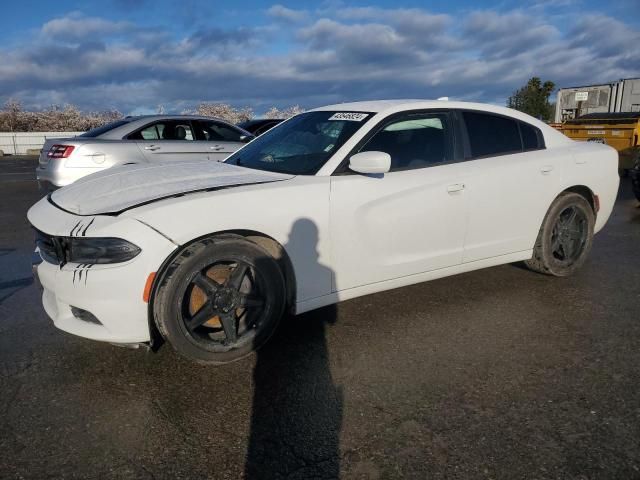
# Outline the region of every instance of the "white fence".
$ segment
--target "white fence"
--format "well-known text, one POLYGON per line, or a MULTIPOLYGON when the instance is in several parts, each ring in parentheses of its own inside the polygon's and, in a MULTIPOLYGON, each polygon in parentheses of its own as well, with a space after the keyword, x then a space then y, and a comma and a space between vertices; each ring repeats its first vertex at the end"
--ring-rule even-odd
POLYGON ((76 136, 84 132, 0 132, 0 149, 6 154, 26 154, 28 149, 41 149, 47 139, 54 138, 66 138, 76 136))

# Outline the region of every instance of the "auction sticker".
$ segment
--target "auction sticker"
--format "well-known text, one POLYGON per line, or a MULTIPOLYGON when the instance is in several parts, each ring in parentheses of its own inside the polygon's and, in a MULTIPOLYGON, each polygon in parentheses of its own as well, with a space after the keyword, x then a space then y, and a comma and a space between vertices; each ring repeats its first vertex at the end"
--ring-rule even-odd
POLYGON ((331 116, 328 120, 343 121, 354 121, 359 122, 366 118, 368 115, 367 113, 345 112, 338 112, 331 116))

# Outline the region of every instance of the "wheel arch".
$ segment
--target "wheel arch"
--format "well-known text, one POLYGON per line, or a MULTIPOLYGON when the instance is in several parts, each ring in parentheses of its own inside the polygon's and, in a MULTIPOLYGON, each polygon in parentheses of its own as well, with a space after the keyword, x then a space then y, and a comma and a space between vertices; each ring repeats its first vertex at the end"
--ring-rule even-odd
POLYGON ((261 232, 250 230, 240 230, 236 229, 213 232, 197 237, 175 249, 164 261, 157 271, 152 283, 148 303, 148 318, 151 342, 151 346, 154 350, 161 345, 163 339, 156 325, 153 308, 155 298, 158 288, 172 261, 191 245, 208 238, 218 237, 232 237, 243 238, 257 244, 264 249, 275 259, 283 274, 285 282, 286 300, 286 308, 291 309, 295 307, 296 297, 296 278, 291 260, 284 247, 276 240, 270 236, 261 232))
POLYGON ((599 208, 597 198, 593 191, 588 187, 584 185, 575 185, 564 189, 556 198, 565 193, 574 193, 578 194, 582 196, 587 200, 596 216, 598 212, 599 208))

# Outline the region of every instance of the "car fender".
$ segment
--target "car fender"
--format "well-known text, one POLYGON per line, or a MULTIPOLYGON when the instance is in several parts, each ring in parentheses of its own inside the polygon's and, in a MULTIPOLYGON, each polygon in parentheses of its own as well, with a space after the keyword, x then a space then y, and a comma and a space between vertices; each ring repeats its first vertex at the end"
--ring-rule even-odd
POLYGON ((210 192, 199 192, 155 202, 126 211, 121 215, 135 218, 166 236, 181 247, 201 238, 224 232, 254 232, 272 238, 283 247, 291 261, 296 281, 296 301, 302 301, 331 293, 332 287, 329 211, 330 177, 300 176, 287 181, 234 187, 210 192))

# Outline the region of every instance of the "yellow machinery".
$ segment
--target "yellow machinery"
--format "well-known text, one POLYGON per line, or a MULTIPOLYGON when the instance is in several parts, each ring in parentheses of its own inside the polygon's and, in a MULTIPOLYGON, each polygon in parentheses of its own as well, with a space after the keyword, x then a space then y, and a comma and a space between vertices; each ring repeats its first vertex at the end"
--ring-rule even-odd
POLYGON ((619 151, 619 168, 624 171, 633 168, 634 164, 640 153, 639 137, 640 133, 640 112, 622 112, 620 113, 595 113, 584 115, 576 119, 569 120, 561 124, 553 124, 554 127, 572 139, 578 141, 588 141, 604 143, 619 151))

